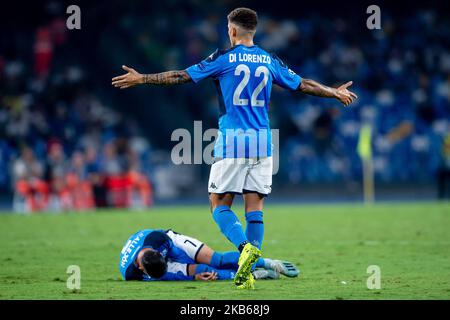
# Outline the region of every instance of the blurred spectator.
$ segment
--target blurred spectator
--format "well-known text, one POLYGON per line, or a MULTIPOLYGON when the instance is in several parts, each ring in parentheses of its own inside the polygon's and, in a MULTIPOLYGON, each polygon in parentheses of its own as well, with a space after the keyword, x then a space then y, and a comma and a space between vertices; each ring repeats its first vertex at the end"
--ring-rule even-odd
POLYGON ((447 134, 442 145, 441 161, 441 165, 438 171, 438 195, 439 199, 446 199, 446 198, 450 199, 450 134, 447 134))
POLYGON ((21 156, 13 162, 13 169, 15 196, 14 194, 13 206, 14 210, 20 212, 35 212, 47 209, 49 191, 48 186, 42 178, 43 172, 43 168, 40 162, 36 159, 32 149, 25 146, 22 150, 21 156))
POLYGON ((94 201, 94 206, 100 208, 107 206, 107 196, 105 184, 105 180, 104 175, 100 172, 99 162, 96 149, 90 145, 86 151, 86 168, 87 178, 92 188, 93 195, 94 201))
POLYGON ((84 155, 81 151, 77 151, 73 153, 72 158, 71 165, 66 176, 66 185, 69 192, 71 196, 71 203, 72 207, 76 210, 86 210, 94 208, 94 201, 92 187, 89 180, 87 178, 87 171, 85 163, 84 155))
POLYGON ((36 35, 36 39, 34 47, 35 59, 35 68, 36 76, 39 78, 45 77, 49 73, 50 65, 52 60, 53 52, 53 46, 51 38, 51 30, 47 27, 42 27, 37 30, 36 35))

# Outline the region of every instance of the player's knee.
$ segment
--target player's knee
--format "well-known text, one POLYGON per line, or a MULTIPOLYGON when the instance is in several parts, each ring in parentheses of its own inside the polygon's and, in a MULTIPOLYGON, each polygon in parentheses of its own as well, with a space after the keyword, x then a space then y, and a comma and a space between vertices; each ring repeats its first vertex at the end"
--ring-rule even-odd
POLYGON ((253 212, 257 211, 261 211, 263 210, 263 206, 260 206, 256 205, 254 206, 245 206, 245 213, 253 212))
POLYGON ((245 212, 262 211, 263 209, 263 204, 264 198, 262 197, 258 194, 254 194, 254 196, 245 198, 245 212))
POLYGON ((214 213, 215 209, 220 205, 213 199, 212 200, 210 196, 210 212, 213 213, 214 213))
POLYGON ((211 199, 209 198, 210 212, 213 213, 213 205, 211 199))
POLYGON ((212 214, 218 206, 226 206, 231 207, 233 200, 233 194, 226 193, 224 194, 210 194, 209 198, 210 204, 210 210, 212 214))

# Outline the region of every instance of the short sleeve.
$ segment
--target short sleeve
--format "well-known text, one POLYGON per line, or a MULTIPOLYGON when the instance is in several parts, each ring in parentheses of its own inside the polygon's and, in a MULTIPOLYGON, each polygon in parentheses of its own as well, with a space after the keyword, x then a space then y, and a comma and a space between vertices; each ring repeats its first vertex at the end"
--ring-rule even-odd
POLYGON ((279 58, 274 54, 272 55, 273 73, 274 83, 286 89, 293 90, 297 90, 303 79, 292 70, 279 58))
POLYGON ((222 67, 220 60, 220 55, 219 50, 217 50, 202 61, 186 69, 186 71, 194 82, 196 83, 206 78, 210 77, 214 78, 220 74, 222 67))
POLYGON ((155 230, 146 236, 145 240, 144 240, 142 248, 147 248, 149 247, 161 253, 163 257, 165 257, 168 251, 171 249, 172 245, 172 241, 168 235, 163 231, 159 230, 155 230))

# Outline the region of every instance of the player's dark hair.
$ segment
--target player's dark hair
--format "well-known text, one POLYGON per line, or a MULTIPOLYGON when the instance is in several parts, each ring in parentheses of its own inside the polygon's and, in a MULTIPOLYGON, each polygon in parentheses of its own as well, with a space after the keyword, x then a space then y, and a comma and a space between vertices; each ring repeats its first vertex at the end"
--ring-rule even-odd
POLYGON ((228 17, 228 21, 237 25, 248 31, 255 31, 257 26, 258 21, 258 17, 256 12, 255 11, 248 8, 237 8, 235 9, 229 13, 228 17))
POLYGON ((160 278, 166 273, 167 269, 167 263, 165 259, 159 251, 148 250, 143 253, 141 260, 141 264, 146 274, 153 278, 160 278))

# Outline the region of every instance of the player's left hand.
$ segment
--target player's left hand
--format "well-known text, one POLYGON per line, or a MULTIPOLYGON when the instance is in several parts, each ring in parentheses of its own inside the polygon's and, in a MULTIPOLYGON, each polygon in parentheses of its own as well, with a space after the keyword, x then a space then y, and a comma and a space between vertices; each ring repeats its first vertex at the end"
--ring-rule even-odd
POLYGON ((143 83, 143 75, 138 72, 132 68, 126 67, 128 66, 123 65, 122 67, 127 73, 123 75, 112 78, 112 85, 117 88, 123 89, 131 87, 143 83))
POLYGON ((352 103, 356 98, 357 100, 357 95, 354 93, 348 90, 347 88, 351 86, 354 82, 350 81, 346 83, 337 88, 336 89, 336 99, 337 99, 346 106, 347 106, 352 103))
POLYGON ((206 281, 210 281, 217 280, 217 273, 215 272, 201 272, 203 273, 196 274, 195 277, 196 280, 206 281))

